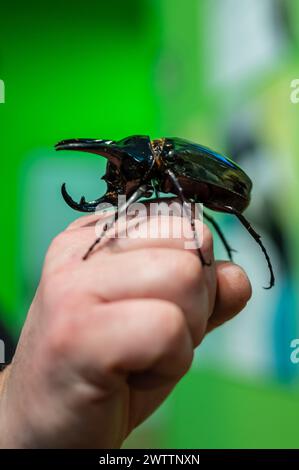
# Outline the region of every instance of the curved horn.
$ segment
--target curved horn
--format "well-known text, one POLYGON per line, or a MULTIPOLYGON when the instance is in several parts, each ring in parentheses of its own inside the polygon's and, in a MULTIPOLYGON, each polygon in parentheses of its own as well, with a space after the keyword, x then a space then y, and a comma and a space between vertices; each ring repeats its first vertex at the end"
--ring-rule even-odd
POLYGON ((59 142, 54 146, 57 151, 65 150, 69 150, 85 152, 96 154, 105 157, 116 164, 119 160, 121 156, 120 149, 116 146, 116 142, 111 140, 97 139, 72 139, 64 140, 59 142))
POLYGON ((113 205, 115 205, 115 203, 114 199, 112 195, 108 195, 108 191, 105 195, 98 199, 93 201, 86 201, 84 197, 82 197, 79 203, 78 203, 72 199, 72 198, 69 194, 66 189, 66 184, 64 183, 61 188, 61 192, 64 199, 67 204, 72 208, 78 211, 83 212, 94 212, 99 204, 102 203, 109 203, 113 205))
POLYGON ((151 162, 153 161, 151 144, 149 136, 134 135, 118 141, 99 139, 83 139, 85 138, 63 140, 59 142, 54 146, 57 151, 65 150, 69 150, 86 152, 96 154, 105 157, 116 166, 119 166, 121 160, 124 156, 128 156, 139 161, 141 157, 142 161, 147 158, 151 162))

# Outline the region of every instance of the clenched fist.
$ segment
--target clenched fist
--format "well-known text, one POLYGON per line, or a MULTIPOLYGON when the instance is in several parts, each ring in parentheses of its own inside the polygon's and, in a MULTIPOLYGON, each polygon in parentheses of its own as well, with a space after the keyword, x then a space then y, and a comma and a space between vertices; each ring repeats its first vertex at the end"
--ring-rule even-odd
MULTIPOLYGON (((54 240, 47 254, 40 283, 22 332, 13 362, 0 376, 0 448, 119 448, 130 432, 150 415, 164 400, 191 365, 194 348, 199 345, 207 332, 231 318, 244 307, 251 294, 250 284, 244 272, 237 266, 228 262, 214 262, 212 237, 208 229, 204 227, 202 253, 212 265, 202 267, 196 252, 185 249, 184 240, 179 238, 117 238, 108 242, 104 239, 87 261, 82 261, 82 256, 95 237, 95 224, 100 216, 93 215, 78 219, 54 240)), ((160 216, 155 219, 162 234, 164 225, 169 223, 168 217, 160 216)), ((173 217, 172 226, 182 221, 173 217)), ((145 217, 144 226, 150 222, 145 217)))

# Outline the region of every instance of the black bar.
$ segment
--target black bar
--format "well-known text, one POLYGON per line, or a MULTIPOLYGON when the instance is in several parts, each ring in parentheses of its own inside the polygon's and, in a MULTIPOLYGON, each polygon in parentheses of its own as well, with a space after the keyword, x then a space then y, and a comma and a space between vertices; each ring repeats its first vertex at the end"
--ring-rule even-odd
POLYGON ((241 464, 252 465, 258 463, 299 463, 299 449, 281 450, 222 450, 166 449, 155 450, 139 449, 137 450, 0 450, 0 464, 1 468, 10 469, 14 464, 30 465, 30 468, 35 465, 39 468, 46 464, 48 469, 58 465, 70 465, 76 468, 100 468, 106 466, 113 468, 130 468, 143 467, 147 468, 148 465, 172 465, 179 466, 186 465, 200 467, 211 464, 216 465, 227 463, 231 465, 235 464, 237 465, 241 464))

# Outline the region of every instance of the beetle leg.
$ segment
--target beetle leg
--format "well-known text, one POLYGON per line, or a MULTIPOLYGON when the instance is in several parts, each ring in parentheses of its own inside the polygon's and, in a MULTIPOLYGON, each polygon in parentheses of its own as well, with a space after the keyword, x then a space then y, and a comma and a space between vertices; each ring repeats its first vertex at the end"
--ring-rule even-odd
POLYGON ((72 198, 67 191, 65 183, 64 183, 61 188, 61 192, 64 199, 67 204, 74 209, 81 212, 95 212, 95 211, 97 207, 100 203, 109 203, 113 205, 115 205, 114 200, 115 202, 115 198, 113 198, 111 192, 110 194, 106 193, 105 195, 98 199, 90 202, 86 201, 84 197, 82 197, 79 203, 73 200, 72 198))
POLYGON ((264 287, 265 289, 269 289, 273 287, 275 283, 275 278, 271 261, 269 256, 261 240, 261 236, 255 231, 249 222, 243 215, 239 213, 234 211, 234 213, 243 225, 258 244, 263 252, 265 256, 268 266, 270 274, 270 280, 269 285, 268 287, 264 287))
POLYGON ((83 258, 83 260, 87 260, 87 259, 94 249, 100 242, 104 235, 106 231, 112 227, 117 221, 120 216, 125 212, 130 205, 134 203, 147 193, 148 189, 148 185, 143 185, 138 188, 124 204, 116 211, 113 222, 107 222, 104 226, 102 231, 100 235, 89 248, 83 258))
POLYGON ((184 195, 183 190, 177 178, 173 172, 169 169, 166 170, 166 172, 170 178, 173 184, 174 188, 174 192, 179 198, 182 204, 183 213, 186 218, 191 220, 190 221, 191 227, 193 232, 196 243, 198 255, 200 259, 203 266, 210 266, 212 262, 207 262, 204 257, 200 248, 193 215, 191 212, 190 217, 186 207, 187 201, 184 195))
POLYGON ((220 210, 235 215, 250 234, 258 244, 263 252, 266 259, 270 274, 270 279, 269 286, 264 289, 269 289, 273 287, 275 283, 275 278, 271 261, 266 249, 261 240, 261 236, 257 233, 246 218, 239 212, 234 209, 230 206, 219 207, 216 205, 210 206, 215 210, 220 210))
POLYGON ((215 220, 214 218, 213 218, 208 214, 204 211, 204 216, 213 226, 221 240, 227 252, 228 258, 229 256, 230 261, 233 261, 233 258, 232 253, 237 251, 235 249, 231 248, 226 239, 219 225, 215 220))
POLYGON ((157 185, 155 180, 152 180, 152 186, 154 189, 155 197, 158 199, 160 196, 160 194, 157 188, 157 185))

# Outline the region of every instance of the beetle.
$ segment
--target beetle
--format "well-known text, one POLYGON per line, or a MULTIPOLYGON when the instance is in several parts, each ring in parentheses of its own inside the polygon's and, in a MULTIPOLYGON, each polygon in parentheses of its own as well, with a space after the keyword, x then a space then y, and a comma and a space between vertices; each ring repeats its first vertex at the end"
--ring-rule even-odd
MULTIPOLYGON (((231 159, 204 146, 181 138, 163 138, 151 140, 149 136, 139 135, 133 135, 118 141, 99 139, 71 139, 61 141, 55 145, 56 150, 73 150, 87 152, 103 156, 108 160, 105 174, 102 178, 107 182, 107 191, 103 196, 88 203, 83 196, 79 202, 75 202, 67 192, 65 182, 61 189, 63 198, 68 205, 74 209, 83 212, 94 212, 100 203, 109 203, 116 206, 119 195, 125 195, 128 199, 115 216, 116 221, 120 212, 124 211, 133 203, 143 197, 150 197, 154 191, 158 198, 160 192, 175 194, 182 203, 183 212, 187 202, 201 202, 205 206, 210 209, 235 215, 258 244, 263 252, 267 262, 270 274, 270 281, 267 290, 274 285, 275 279, 271 261, 259 235, 244 216, 243 211, 249 206, 252 187, 251 178, 231 159)), ((227 251, 229 258, 232 259, 232 250, 216 221, 204 211, 204 216, 214 227, 221 239, 227 251)), ((89 248, 83 259, 87 259, 95 247, 101 240, 105 232, 109 228, 106 223, 102 233, 89 248)), ((203 265, 208 265, 201 252, 198 247, 198 253, 203 265)), ((191 218, 192 231, 196 234, 193 216, 191 218)))

